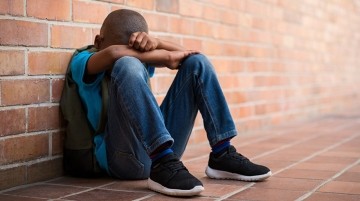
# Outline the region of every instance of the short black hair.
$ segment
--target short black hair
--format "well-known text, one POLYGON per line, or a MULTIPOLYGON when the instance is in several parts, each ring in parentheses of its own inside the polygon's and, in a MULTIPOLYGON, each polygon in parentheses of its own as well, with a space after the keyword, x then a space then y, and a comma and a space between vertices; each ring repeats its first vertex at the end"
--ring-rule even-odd
POLYGON ((119 44, 124 45, 128 44, 129 39, 132 33, 137 32, 144 32, 148 33, 148 26, 144 17, 138 12, 126 9, 120 9, 112 12, 106 17, 102 25, 100 32, 104 37, 108 37, 114 44, 119 44))

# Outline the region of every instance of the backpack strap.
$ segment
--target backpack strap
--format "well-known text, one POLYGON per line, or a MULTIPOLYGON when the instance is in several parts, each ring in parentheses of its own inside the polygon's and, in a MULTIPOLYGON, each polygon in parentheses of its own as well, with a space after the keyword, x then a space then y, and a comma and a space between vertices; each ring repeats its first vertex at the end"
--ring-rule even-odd
POLYGON ((100 119, 99 126, 96 131, 96 134, 99 134, 104 132, 107 121, 107 115, 109 96, 108 91, 109 77, 105 74, 103 79, 102 80, 101 84, 102 98, 102 107, 100 119))

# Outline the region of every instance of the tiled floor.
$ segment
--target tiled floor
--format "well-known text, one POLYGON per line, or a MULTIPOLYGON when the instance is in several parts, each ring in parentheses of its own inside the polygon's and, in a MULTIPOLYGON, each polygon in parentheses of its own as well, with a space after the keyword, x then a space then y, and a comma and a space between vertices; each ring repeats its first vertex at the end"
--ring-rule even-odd
MULTIPOLYGON (((340 116, 330 116, 305 123, 299 123, 254 133, 241 135, 231 141, 239 151, 256 162, 269 166, 272 170, 274 176, 263 182, 247 182, 224 180, 213 180, 206 177, 204 171, 207 162, 209 149, 207 144, 203 144, 189 147, 183 158, 184 162, 188 169, 204 183, 205 190, 200 196, 188 198, 186 200, 277 200, 312 200, 316 201, 327 200, 337 201, 360 200, 360 114, 348 114, 340 116)), ((0 192, 0 200, 4 201, 11 200, 19 200, 23 201, 32 200, 109 200, 179 200, 183 198, 174 198, 161 195, 148 190, 146 181, 120 181, 109 178, 91 179, 79 179, 67 177, 63 177, 47 181, 28 185, 6 190, 0 192)))

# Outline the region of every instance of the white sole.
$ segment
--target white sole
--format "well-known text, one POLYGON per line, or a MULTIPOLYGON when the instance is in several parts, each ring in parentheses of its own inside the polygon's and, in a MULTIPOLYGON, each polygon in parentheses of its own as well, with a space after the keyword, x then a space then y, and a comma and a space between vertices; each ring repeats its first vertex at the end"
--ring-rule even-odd
POLYGON ((268 173, 260 175, 252 176, 247 176, 234 173, 227 172, 213 169, 208 166, 205 172, 208 177, 215 179, 229 179, 245 181, 260 181, 264 180, 272 175, 272 173, 270 170, 268 173))
POLYGON ((149 178, 148 181, 148 188, 152 190, 166 195, 175 196, 192 196, 199 195, 204 189, 204 187, 202 186, 196 186, 193 188, 189 190, 174 189, 170 189, 165 187, 158 183, 154 181, 149 178))

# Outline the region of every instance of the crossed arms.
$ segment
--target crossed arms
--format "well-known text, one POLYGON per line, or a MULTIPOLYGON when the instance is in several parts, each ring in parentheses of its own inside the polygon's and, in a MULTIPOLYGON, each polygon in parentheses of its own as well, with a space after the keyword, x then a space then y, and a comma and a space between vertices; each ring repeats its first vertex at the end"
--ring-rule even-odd
POLYGON ((159 66, 165 66, 171 69, 177 69, 181 60, 190 55, 198 53, 197 51, 189 50, 185 50, 183 47, 170 42, 158 39, 151 36, 144 32, 136 32, 131 35, 128 45, 111 45, 97 52, 92 56, 90 58, 87 65, 87 74, 91 75, 95 74, 111 69, 114 62, 118 59, 124 56, 132 56, 137 58, 141 61, 145 63, 150 63, 159 66))

